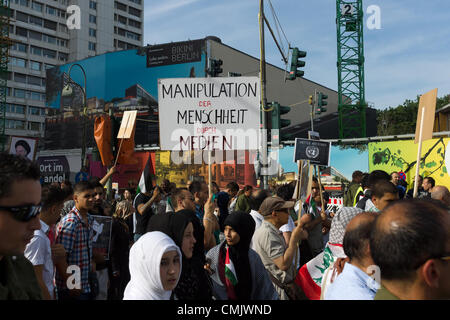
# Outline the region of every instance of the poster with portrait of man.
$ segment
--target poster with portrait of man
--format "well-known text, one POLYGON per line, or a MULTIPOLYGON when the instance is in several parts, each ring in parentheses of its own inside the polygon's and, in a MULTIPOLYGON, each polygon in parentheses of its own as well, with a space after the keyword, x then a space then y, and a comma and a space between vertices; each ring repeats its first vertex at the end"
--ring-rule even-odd
POLYGON ((23 137, 17 136, 11 136, 10 147, 9 153, 11 154, 15 154, 20 155, 34 161, 35 157, 38 138, 23 137))

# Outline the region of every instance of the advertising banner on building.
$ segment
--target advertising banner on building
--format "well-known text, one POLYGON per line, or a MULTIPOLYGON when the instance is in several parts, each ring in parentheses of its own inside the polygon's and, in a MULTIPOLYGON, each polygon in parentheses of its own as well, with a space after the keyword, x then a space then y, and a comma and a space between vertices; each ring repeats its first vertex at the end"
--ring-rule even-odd
POLYGON ((260 92, 259 79, 255 77, 218 77, 216 78, 196 78, 160 79, 158 85, 160 128, 160 145, 162 150, 258 150, 258 134, 260 126, 260 92))
POLYGON ((147 50, 147 68, 176 64, 196 62, 201 61, 202 52, 205 41, 203 40, 195 40, 193 41, 179 42, 150 46, 147 50))
MULTIPOLYGON (((369 143, 369 170, 383 170, 388 173, 395 172, 401 172, 405 174, 409 189, 413 187, 412 183, 415 175, 417 152, 418 145, 414 143, 414 140, 402 140, 400 141, 374 142, 369 143)), ((435 179, 436 185, 443 185, 450 188, 450 176, 448 170, 450 163, 450 138, 441 138, 423 141, 419 174, 423 177, 431 176, 435 179)))

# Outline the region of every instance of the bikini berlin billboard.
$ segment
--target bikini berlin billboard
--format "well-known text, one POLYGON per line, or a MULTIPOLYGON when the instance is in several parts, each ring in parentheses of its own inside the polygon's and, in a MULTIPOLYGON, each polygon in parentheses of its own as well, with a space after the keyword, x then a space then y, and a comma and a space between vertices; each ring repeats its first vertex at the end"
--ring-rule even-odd
POLYGON ((158 79, 167 78, 188 78, 205 77, 206 58, 205 45, 205 40, 195 40, 184 42, 177 42, 143 48, 113 52, 104 54, 63 65, 47 70, 47 84, 46 97, 48 107, 68 111, 78 110, 83 104, 84 95, 83 93, 85 86, 88 109, 102 109, 108 102, 112 102, 114 106, 125 106, 142 105, 157 106, 158 96, 158 79), (61 97, 62 88, 69 83, 69 68, 71 80, 76 83, 71 85, 73 93, 71 97, 61 97), (84 79, 83 69, 86 75, 86 83, 84 79))

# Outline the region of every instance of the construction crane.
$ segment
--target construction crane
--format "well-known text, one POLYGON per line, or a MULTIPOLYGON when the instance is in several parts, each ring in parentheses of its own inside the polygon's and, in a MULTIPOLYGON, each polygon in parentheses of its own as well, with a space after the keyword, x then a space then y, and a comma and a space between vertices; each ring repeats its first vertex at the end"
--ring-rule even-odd
POLYGON ((11 13, 10 8, 10 0, 1 0, 0 9, 0 152, 5 151, 6 137, 5 131, 6 129, 6 104, 7 90, 8 70, 9 52, 9 48, 12 43, 10 37, 9 39, 10 17, 11 13))
POLYGON ((336 0, 337 8, 336 7, 337 16, 336 22, 337 26, 337 47, 338 89, 339 136, 340 139, 353 138, 361 138, 366 137, 366 112, 367 104, 365 100, 364 61, 364 53, 363 30, 364 22, 363 17, 364 13, 362 4, 362 0, 336 0))

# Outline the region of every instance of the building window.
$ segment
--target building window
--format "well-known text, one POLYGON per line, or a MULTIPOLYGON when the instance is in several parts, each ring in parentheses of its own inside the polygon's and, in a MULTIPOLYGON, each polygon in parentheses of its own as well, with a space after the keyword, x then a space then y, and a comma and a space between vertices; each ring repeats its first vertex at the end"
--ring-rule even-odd
POLYGON ((29 38, 32 39, 40 41, 42 41, 42 35, 41 33, 30 30, 29 31, 29 38))
POLYGON ((37 11, 42 12, 43 10, 43 4, 42 4, 38 2, 33 1, 32 4, 32 9, 36 10, 37 11))
POLYGON ((64 33, 68 33, 68 29, 66 25, 62 24, 59 24, 59 31, 63 32, 64 33))
POLYGON ((11 57, 10 62, 11 65, 19 67, 26 68, 26 62, 28 62, 24 59, 13 57, 11 57))
POLYGON ((26 91, 21 89, 14 89, 14 97, 21 98, 23 98, 24 99, 26 95, 26 91))
POLYGON ((118 18, 118 22, 122 24, 127 25, 127 18, 119 15, 118 18))
POLYGON ((89 50, 94 51, 96 51, 96 44, 92 42, 89 42, 89 46, 88 44, 89 50))
POLYGON ((126 34, 127 38, 129 38, 135 40, 140 41, 140 35, 137 34, 132 32, 127 32, 127 36, 126 34))
POLYGON ((13 104, 6 104, 6 112, 11 113, 21 114, 25 114, 25 106, 21 105, 13 104))
POLYGON ((40 129, 40 123, 38 122, 29 122, 29 130, 35 131, 39 131, 40 129))
POLYGON ((16 12, 16 20, 19 21, 23 22, 28 23, 28 15, 20 12, 16 12))
POLYGON ((89 15, 89 22, 92 23, 96 24, 96 16, 92 15, 89 15))
POLYGON ((58 9, 53 7, 47 6, 46 7, 46 12, 47 14, 57 16, 58 10, 58 9))
POLYGON ((129 14, 139 17, 141 17, 141 10, 136 9, 132 7, 129 7, 129 14))
POLYGON ((16 43, 11 46, 11 50, 13 50, 25 53, 29 50, 27 50, 28 46, 24 44, 20 43, 16 43))
POLYGON ((28 79, 28 84, 32 85, 41 86, 42 84, 42 79, 40 77, 30 76, 29 74, 28 79))
POLYGON ((97 10, 97 3, 94 1, 90 0, 89 5, 90 9, 97 10))
POLYGON ((15 0, 15 3, 21 5, 21 6, 25 6, 28 7, 29 5, 29 0, 15 0))
POLYGON ((41 115, 45 115, 45 110, 43 108, 35 107, 30 106, 28 109, 28 114, 33 115, 39 116, 41 115))
POLYGON ((32 45, 30 50, 32 54, 40 56, 42 55, 42 49, 38 47, 33 46, 32 45))
POLYGON ((21 36, 26 38, 28 35, 28 30, 24 28, 18 27, 16 27, 16 35, 21 36))
POLYGON ((45 70, 47 70, 55 67, 55 65, 49 64, 45 64, 45 70))
POLYGON ((32 24, 42 27, 43 25, 43 19, 38 17, 30 16, 29 17, 29 22, 32 24))
POLYGON ((115 1, 115 8, 122 11, 127 12, 127 7, 126 5, 119 2, 115 1))
POLYGON ((34 61, 30 61, 30 69, 33 70, 37 71, 41 71, 41 63, 39 62, 34 61))
POLYGON ((96 37, 96 29, 90 28, 89 29, 89 36, 94 37, 96 37))
POLYGON ((64 61, 64 62, 68 60, 68 54, 60 52, 59 53, 59 59, 60 61, 64 61))
POLYGON ((44 28, 45 28, 55 31, 57 30, 57 23, 49 20, 44 20, 44 28))
POLYGON ((25 121, 15 120, 6 119, 6 128, 9 129, 25 129, 25 121))
POLYGON ((47 49, 43 49, 43 56, 49 58, 55 59, 56 57, 56 51, 47 49))
POLYGON ((14 81, 20 83, 25 83, 25 84, 27 83, 26 79, 26 75, 25 74, 15 73, 14 76, 14 81))
POLYGON ((141 27, 141 23, 137 21, 130 19, 128 19, 128 22, 130 26, 140 29, 141 27))

